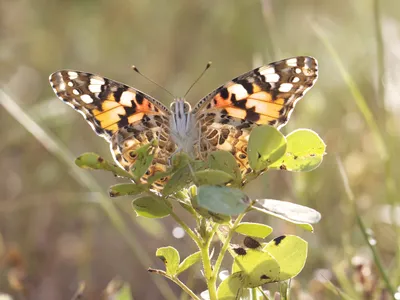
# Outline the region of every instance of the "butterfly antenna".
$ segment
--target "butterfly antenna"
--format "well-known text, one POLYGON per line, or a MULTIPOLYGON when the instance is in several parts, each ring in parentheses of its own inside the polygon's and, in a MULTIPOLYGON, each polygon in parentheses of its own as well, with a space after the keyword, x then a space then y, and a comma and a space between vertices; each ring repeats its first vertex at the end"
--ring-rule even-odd
POLYGON ((205 68, 199 76, 193 83, 189 88, 185 94, 184 97, 188 96, 187 95, 196 83, 201 79, 204 74, 210 67, 212 63, 213 62, 209 61, 206 66, 205 68))
POLYGON ((136 66, 132 65, 131 68, 136 72, 149 81, 159 87, 170 95, 175 99, 176 97, 169 91, 164 87, 154 81, 148 77, 142 74, 136 66))

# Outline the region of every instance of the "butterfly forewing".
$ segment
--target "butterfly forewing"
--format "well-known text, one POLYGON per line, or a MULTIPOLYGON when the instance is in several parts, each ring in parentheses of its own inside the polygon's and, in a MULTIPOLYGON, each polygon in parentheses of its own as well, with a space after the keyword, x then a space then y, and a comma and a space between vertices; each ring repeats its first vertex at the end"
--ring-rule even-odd
POLYGON ((313 85, 317 78, 317 61, 311 57, 295 57, 276 62, 257 68, 234 79, 203 98, 195 107, 193 113, 197 116, 200 135, 195 148, 199 157, 205 158, 209 152, 217 149, 230 151, 236 158, 243 174, 251 172, 247 157, 247 143, 251 128, 257 125, 267 124, 280 128, 286 124, 296 104, 313 85))

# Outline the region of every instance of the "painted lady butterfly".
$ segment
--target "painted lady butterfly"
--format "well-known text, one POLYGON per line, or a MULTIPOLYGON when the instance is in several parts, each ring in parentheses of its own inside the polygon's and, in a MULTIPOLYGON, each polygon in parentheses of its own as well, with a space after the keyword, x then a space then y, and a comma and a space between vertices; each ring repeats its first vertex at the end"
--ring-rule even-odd
MULTIPOLYGON (((93 74, 69 70, 63 70, 53 73, 49 78, 52 88, 59 98, 83 115, 95 132, 107 140, 111 145, 111 151, 115 159, 122 168, 129 170, 135 161, 135 150, 156 139, 159 145, 154 151, 154 160, 146 173, 141 180, 145 183, 149 177, 158 172, 166 172, 171 156, 179 151, 183 151, 198 159, 204 160, 211 151, 218 150, 230 151, 234 155, 243 176, 251 172, 247 155, 247 145, 250 132, 255 125, 267 124, 280 128, 286 124, 296 104, 314 84, 317 78, 317 62, 313 57, 300 56, 279 61, 257 68, 234 79, 212 92, 198 102, 194 108, 182 98, 176 99, 169 109, 152 97, 124 84, 93 74)), ((160 191, 166 182, 165 178, 155 182, 152 187, 160 191)))

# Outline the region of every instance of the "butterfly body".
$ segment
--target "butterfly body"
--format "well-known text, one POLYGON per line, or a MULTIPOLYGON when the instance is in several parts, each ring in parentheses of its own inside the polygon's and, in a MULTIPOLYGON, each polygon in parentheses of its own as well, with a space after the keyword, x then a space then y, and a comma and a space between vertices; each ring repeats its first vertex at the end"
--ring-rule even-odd
MULTIPOLYGON (((192 158, 205 160, 210 152, 217 150, 230 151, 234 156, 243 176, 251 172, 247 156, 247 144, 251 129, 255 126, 266 124, 280 128, 286 124, 296 104, 313 85, 317 78, 317 62, 313 57, 301 56, 279 61, 257 68, 234 79, 209 94, 197 103, 194 108, 183 98, 178 98, 171 104, 170 109, 152 97, 124 84, 93 74, 69 70, 61 70, 50 75, 50 82, 54 91, 59 98, 83 115, 94 131, 110 143, 112 155, 122 168, 130 170, 136 159, 135 151, 144 145, 157 141, 153 151, 154 158, 152 164, 141 180, 146 183, 148 178, 157 173, 166 171, 172 156, 179 151, 187 152, 192 158)), ((152 187, 161 191, 167 179, 155 181, 152 187)))

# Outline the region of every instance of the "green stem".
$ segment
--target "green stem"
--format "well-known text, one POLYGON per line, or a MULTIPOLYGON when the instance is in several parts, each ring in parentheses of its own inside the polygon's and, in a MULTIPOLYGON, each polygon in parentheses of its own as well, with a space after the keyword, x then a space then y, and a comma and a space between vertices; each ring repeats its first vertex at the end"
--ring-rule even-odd
MULTIPOLYGON (((184 230, 192 239, 198 246, 200 250, 200 246, 199 246, 201 242, 197 235, 192 231, 186 223, 182 221, 179 217, 168 204, 166 199, 162 197, 158 197, 163 204, 164 204, 170 215, 184 230)), ((147 193, 147 194, 152 197, 157 197, 156 195, 150 192, 147 193)))
POLYGON ((166 278, 170 280, 176 284, 193 299, 196 300, 201 300, 192 290, 176 277, 168 275, 165 271, 156 269, 149 268, 148 271, 165 277, 166 278))
POLYGON ((238 216, 229 231, 227 237, 224 242, 223 240, 223 245, 220 252, 214 267, 214 272, 213 277, 216 279, 219 273, 219 272, 223 259, 228 248, 231 240, 235 231, 234 230, 239 224, 245 215, 246 211, 238 216))
POLYGON ((210 235, 208 237, 206 241, 205 241, 201 244, 199 244, 203 265, 204 271, 204 275, 206 280, 207 286, 209 293, 209 299, 212 300, 217 300, 216 279, 217 279, 212 267, 209 253, 210 251, 210 245, 213 238, 218 227, 218 224, 214 224, 213 228, 210 235))

